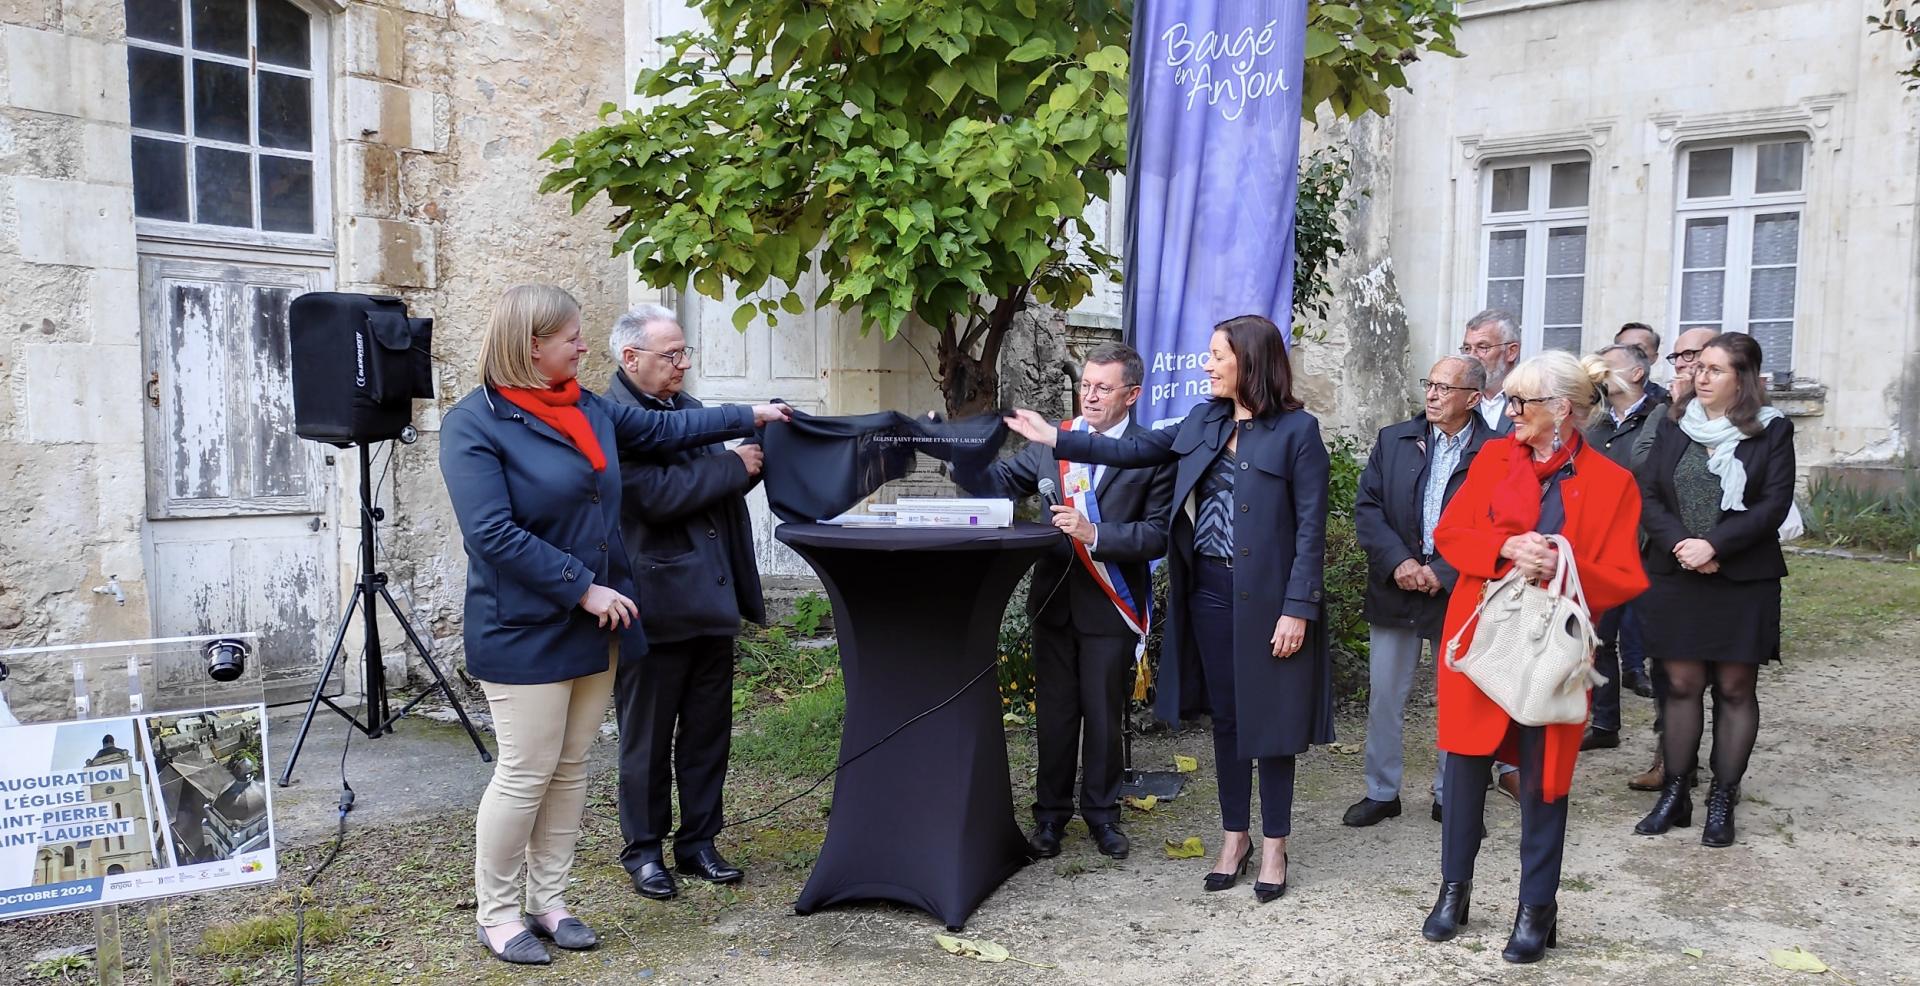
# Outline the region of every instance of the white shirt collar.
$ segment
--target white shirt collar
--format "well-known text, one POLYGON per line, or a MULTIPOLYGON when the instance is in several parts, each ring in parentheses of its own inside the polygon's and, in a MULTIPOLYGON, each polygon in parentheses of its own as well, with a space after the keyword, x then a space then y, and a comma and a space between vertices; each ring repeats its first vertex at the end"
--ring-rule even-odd
POLYGON ((1502 391, 1491 397, 1483 394, 1478 406, 1479 410, 1484 421, 1490 425, 1496 425, 1507 403, 1507 395, 1502 391))
POLYGON ((1111 438, 1118 438, 1124 433, 1130 422, 1130 418, 1123 417, 1120 421, 1106 430, 1099 432, 1103 436, 1111 438))

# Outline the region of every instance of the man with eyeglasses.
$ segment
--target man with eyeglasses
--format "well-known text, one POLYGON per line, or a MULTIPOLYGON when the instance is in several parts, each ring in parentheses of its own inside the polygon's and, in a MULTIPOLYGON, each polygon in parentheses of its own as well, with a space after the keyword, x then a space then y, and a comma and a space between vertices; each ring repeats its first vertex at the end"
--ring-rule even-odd
POLYGON ((1478 411, 1484 423, 1490 427, 1496 436, 1505 435, 1512 430, 1512 421, 1506 413, 1507 397, 1503 389, 1506 376, 1519 361, 1521 349, 1521 335, 1516 317, 1509 312, 1498 309, 1487 309, 1468 319, 1460 354, 1475 360, 1483 367, 1484 377, 1478 411))
MULTIPOLYGON (((1052 523, 1066 536, 1033 566, 1028 609, 1032 622, 1036 683, 1036 734, 1038 758, 1030 851, 1040 859, 1059 855, 1065 826, 1074 814, 1076 766, 1081 774, 1078 809, 1099 852, 1125 859, 1131 846, 1118 821, 1123 764, 1123 723, 1150 616, 1151 586, 1149 563, 1167 553, 1175 466, 1129 469, 1056 461, 1048 448, 1035 442, 980 474, 954 473, 958 483, 977 495, 1019 498, 1034 495, 1043 479, 1054 481, 1059 504, 1051 507, 1052 523)), ((1078 390, 1080 415, 1062 424, 1063 429, 1090 431, 1117 438, 1136 425, 1129 418, 1139 396, 1145 367, 1135 349, 1107 343, 1087 356, 1078 390)))
MULTIPOLYGON (((1465 479, 1468 467, 1494 432, 1477 412, 1486 373, 1480 362, 1460 355, 1440 359, 1421 382, 1424 410, 1411 419, 1381 429, 1362 475, 1354 509, 1356 536, 1368 559, 1368 579, 1363 611, 1369 626, 1370 654, 1369 705, 1364 759, 1365 797, 1345 811, 1344 825, 1364 828, 1401 814, 1400 788, 1404 762, 1404 712, 1424 643, 1436 646, 1456 571, 1434 551, 1433 532, 1443 509, 1465 479)), ((1431 816, 1440 817, 1440 775, 1436 769, 1431 816)))
MULTIPOLYGON (((765 611, 745 495, 758 481, 763 459, 759 445, 748 443, 730 449, 717 445, 643 457, 622 455, 621 531, 630 554, 641 620, 651 646, 645 656, 622 656, 616 675, 615 699, 620 741, 619 814, 625 846, 621 859, 638 894, 653 899, 671 899, 678 889, 662 852, 673 820, 672 787, 678 781, 680 826, 672 835, 677 872, 714 883, 738 882, 744 874, 721 856, 713 843, 722 825, 722 795, 730 746, 735 640, 743 619, 765 624, 765 611)), ((618 317, 610 333, 610 351, 618 365, 605 392, 610 400, 669 412, 702 407, 683 387, 694 355, 674 312, 658 305, 641 305, 618 317)))

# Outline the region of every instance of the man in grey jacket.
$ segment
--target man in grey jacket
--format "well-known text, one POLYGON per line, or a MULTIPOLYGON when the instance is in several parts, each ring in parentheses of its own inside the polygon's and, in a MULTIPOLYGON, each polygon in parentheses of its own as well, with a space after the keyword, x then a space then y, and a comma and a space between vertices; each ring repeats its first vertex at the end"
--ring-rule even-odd
MULTIPOLYGON (((1404 762, 1404 712, 1424 641, 1437 652, 1446 607, 1458 574, 1436 551, 1432 535, 1443 509, 1464 482, 1470 464, 1494 433, 1476 411, 1486 375, 1481 362, 1466 356, 1439 359, 1423 382, 1424 413, 1381 430, 1361 477, 1354 510, 1356 536, 1368 559, 1368 581, 1363 611, 1369 626, 1370 652, 1369 712, 1364 756, 1365 796, 1346 811, 1342 822, 1351 827, 1368 827, 1403 812, 1399 796, 1404 762)), ((1440 785, 1436 770, 1432 815, 1438 821, 1440 785)))
MULTIPOLYGON (((765 613, 745 495, 758 481, 763 457, 757 443, 730 448, 716 445, 644 457, 622 456, 622 535, 629 552, 640 616, 652 649, 640 657, 623 655, 616 674, 615 700, 620 736, 619 815, 626 846, 621 857, 638 894, 654 899, 670 899, 678 890, 661 848, 672 822, 672 784, 679 783, 680 826, 673 836, 677 872, 719 884, 738 881, 744 874, 718 854, 713 842, 722 825, 722 795, 730 747, 734 643, 743 619, 764 624, 765 613)), ((640 305, 615 320, 609 346, 619 366, 605 391, 607 399, 670 412, 704 406, 682 390, 694 355, 673 312, 657 305, 640 305)))

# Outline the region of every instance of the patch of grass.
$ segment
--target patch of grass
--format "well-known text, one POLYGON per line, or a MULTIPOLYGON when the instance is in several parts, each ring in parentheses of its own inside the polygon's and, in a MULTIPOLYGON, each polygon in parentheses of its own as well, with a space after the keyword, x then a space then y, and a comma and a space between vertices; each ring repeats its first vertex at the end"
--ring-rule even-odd
POLYGON ((822 686, 793 696, 786 701, 763 709, 753 716, 747 729, 733 740, 732 753, 737 763, 789 778, 820 777, 836 765, 845 705, 844 684, 836 676, 822 686))
POLYGON ((1783 651, 1794 653, 1850 647, 1873 642, 1920 613, 1920 565, 1891 564, 1800 555, 1789 559, 1790 574, 1783 582, 1783 651))
POLYGON ((1595 889, 1595 885, 1590 881, 1582 877, 1575 877, 1563 880, 1563 886, 1570 890, 1582 892, 1589 892, 1595 889))
POLYGON ((1884 553, 1903 558, 1920 558, 1920 476, 1910 475, 1904 488, 1885 492, 1871 490, 1847 481, 1821 477, 1811 483, 1802 513, 1807 530, 1806 540, 1832 545, 1884 553))
POLYGON ((67 955, 28 964, 25 971, 32 980, 49 980, 82 982, 89 981, 93 965, 92 957, 81 955, 67 955))
MULTIPOLYGON (((292 947, 296 930, 295 914, 289 911, 254 916, 237 922, 211 925, 203 934, 199 950, 203 954, 223 959, 238 959, 263 955, 292 947)), ((329 909, 309 908, 305 916, 305 933, 308 946, 329 944, 343 938, 351 931, 355 914, 351 909, 329 909)))
POLYGON ((1090 871, 1086 863, 1079 859, 1070 859, 1061 862, 1055 866, 1056 876, 1064 879, 1068 879, 1082 875, 1090 871))

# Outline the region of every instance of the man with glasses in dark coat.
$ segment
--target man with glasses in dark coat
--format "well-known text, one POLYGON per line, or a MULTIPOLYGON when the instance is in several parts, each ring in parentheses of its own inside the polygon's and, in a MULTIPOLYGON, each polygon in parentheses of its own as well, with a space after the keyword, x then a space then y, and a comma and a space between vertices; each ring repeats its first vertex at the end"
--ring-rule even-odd
MULTIPOLYGON (((1346 811, 1343 824, 1364 828, 1403 813, 1399 796, 1404 762, 1404 711, 1425 641, 1435 654, 1447 603, 1458 573, 1436 553, 1431 535, 1445 506, 1463 482, 1471 462, 1494 433, 1477 411, 1486 372, 1473 358, 1448 356, 1438 361, 1423 381, 1423 413, 1381 430, 1361 478, 1354 511, 1356 535, 1368 558, 1368 581, 1363 611, 1369 626, 1370 656, 1369 710, 1364 759, 1366 795, 1346 811)), ((1436 769, 1431 816, 1440 819, 1440 776, 1436 769)))
MULTIPOLYGON (((652 649, 644 656, 619 662, 614 698, 620 735, 619 815, 626 845, 621 858, 639 895, 667 900, 678 892, 662 848, 673 820, 672 785, 679 784, 680 826, 672 835, 677 873, 716 883, 733 883, 744 874, 719 854, 713 842, 722 825, 722 795, 730 747, 735 640, 743 619, 764 625, 765 613, 745 495, 758 481, 763 461, 760 446, 748 442, 732 448, 716 445, 641 458, 622 456, 622 527, 631 562, 639 612, 652 649)), ((622 315, 613 326, 609 347, 619 366, 605 392, 612 401, 671 411, 704 406, 682 389, 694 355, 673 312, 658 305, 642 305, 622 315)))
MULTIPOLYGON (((1018 498, 1035 494, 1042 480, 1053 481, 1059 505, 1051 507, 1051 522, 1066 535, 1057 547, 1034 564, 1029 602, 1036 673, 1036 733, 1038 758, 1030 851, 1040 859, 1059 855, 1065 826, 1075 812, 1075 768, 1081 773, 1078 810, 1098 851, 1112 858, 1127 858, 1131 846, 1119 823, 1124 719, 1147 624, 1152 590, 1148 564, 1167 552, 1175 471, 1173 466, 1127 469, 1056 461, 1050 448, 1036 443, 992 465, 984 475, 955 473, 956 481, 975 494, 1018 498)), ((1117 438, 1133 427, 1130 411, 1140 395, 1145 366, 1131 347, 1111 343, 1097 348, 1086 360, 1079 389, 1080 415, 1062 426, 1117 438)))

